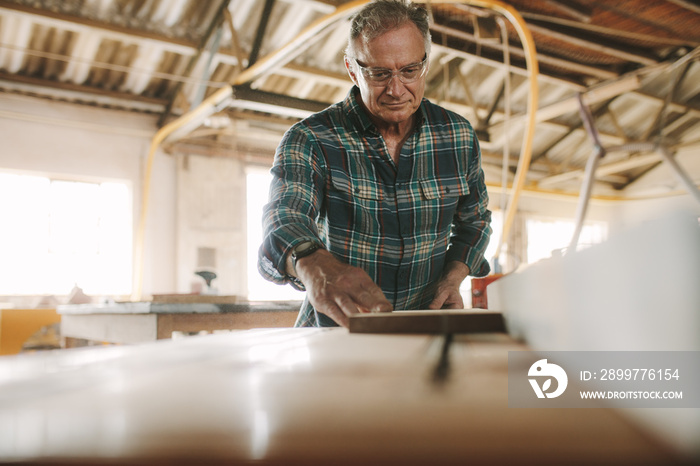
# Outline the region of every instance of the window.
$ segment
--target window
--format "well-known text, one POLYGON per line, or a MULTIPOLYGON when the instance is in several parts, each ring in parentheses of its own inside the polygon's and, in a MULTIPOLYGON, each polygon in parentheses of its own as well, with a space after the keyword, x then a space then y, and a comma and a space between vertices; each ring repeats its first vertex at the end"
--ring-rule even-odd
POLYGON ((93 183, 59 180, 46 177, 0 173, 0 217, 2 221, 0 228, 0 295, 38 295, 45 294, 68 295, 76 284, 88 295, 129 295, 132 287, 132 214, 130 189, 126 184, 113 182, 93 183))
MULTIPOLYGON (((526 221, 527 238, 527 263, 532 263, 562 252, 568 247, 574 232, 575 222, 568 220, 533 218, 526 221)), ((577 250, 585 247, 602 242, 607 238, 607 224, 603 222, 586 222, 581 230, 577 250)))

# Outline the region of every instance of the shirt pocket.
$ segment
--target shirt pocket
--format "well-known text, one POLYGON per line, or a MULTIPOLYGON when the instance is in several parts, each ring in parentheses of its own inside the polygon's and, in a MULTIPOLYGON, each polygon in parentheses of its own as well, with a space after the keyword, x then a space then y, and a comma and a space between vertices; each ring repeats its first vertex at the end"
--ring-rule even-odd
POLYGON ((334 191, 351 201, 356 198, 379 201, 383 200, 383 190, 381 185, 375 181, 366 178, 358 177, 353 177, 340 171, 335 170, 331 170, 331 185, 334 191))
POLYGON ((384 198, 382 185, 374 181, 364 178, 350 176, 346 173, 332 170, 330 188, 327 201, 327 213, 330 228, 341 228, 335 234, 349 234, 348 230, 365 233, 369 235, 376 235, 380 228, 380 219, 384 198))
POLYGON ((469 194, 469 188, 466 177, 444 177, 420 181, 421 197, 421 205, 419 209, 423 224, 428 228, 432 229, 434 233, 441 237, 449 234, 459 203, 460 197, 465 196, 469 194))
POLYGON ((470 194, 466 178, 460 177, 450 177, 448 178, 439 178, 420 181, 421 191, 423 198, 427 200, 451 199, 470 194))

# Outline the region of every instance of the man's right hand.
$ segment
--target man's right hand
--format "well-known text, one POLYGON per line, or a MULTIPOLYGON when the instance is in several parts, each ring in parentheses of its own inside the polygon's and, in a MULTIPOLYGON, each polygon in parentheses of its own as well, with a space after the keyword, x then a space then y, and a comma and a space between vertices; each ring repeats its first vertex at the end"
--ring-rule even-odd
POLYGON ((391 312, 393 308, 380 289, 364 270, 341 262, 334 257, 327 250, 321 249, 312 254, 297 260, 296 267, 296 275, 305 286, 309 300, 316 310, 327 315, 340 325, 347 328, 349 324, 349 316, 362 312, 391 312))

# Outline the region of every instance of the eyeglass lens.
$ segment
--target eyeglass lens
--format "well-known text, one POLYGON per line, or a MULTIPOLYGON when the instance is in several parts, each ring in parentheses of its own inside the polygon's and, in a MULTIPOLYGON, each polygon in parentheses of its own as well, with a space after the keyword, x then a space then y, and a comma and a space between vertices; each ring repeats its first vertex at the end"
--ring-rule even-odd
POLYGON ((427 57, 420 62, 406 66, 397 71, 381 68, 374 68, 364 67, 355 61, 361 69, 366 79, 371 82, 376 83, 384 83, 390 80, 394 75, 398 76, 400 81, 403 83, 410 83, 415 81, 421 77, 425 68, 427 57))

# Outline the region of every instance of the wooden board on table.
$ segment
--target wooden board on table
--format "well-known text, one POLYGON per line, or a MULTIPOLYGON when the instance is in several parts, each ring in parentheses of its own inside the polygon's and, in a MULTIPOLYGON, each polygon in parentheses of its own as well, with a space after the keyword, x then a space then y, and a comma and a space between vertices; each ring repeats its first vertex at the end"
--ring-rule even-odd
POLYGON ((242 297, 234 295, 227 296, 221 295, 182 294, 154 294, 151 302, 158 303, 191 304, 192 303, 223 304, 237 304, 245 301, 242 297))
POLYGON ((406 311, 396 311, 389 313, 371 313, 352 315, 349 320, 349 332, 354 333, 402 333, 425 334, 456 333, 502 333, 506 331, 503 315, 500 313, 477 309, 468 310, 444 310, 434 311, 428 310, 406 311))

